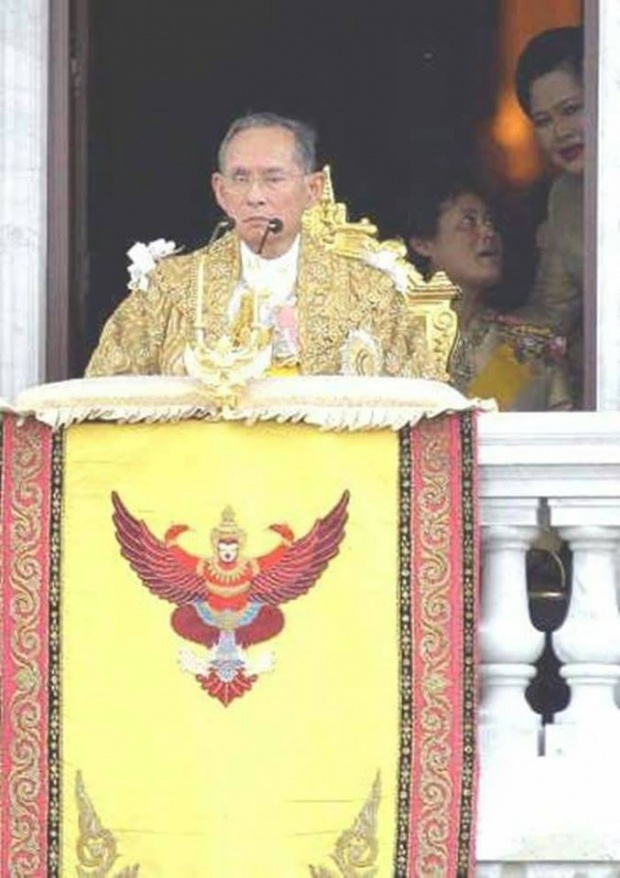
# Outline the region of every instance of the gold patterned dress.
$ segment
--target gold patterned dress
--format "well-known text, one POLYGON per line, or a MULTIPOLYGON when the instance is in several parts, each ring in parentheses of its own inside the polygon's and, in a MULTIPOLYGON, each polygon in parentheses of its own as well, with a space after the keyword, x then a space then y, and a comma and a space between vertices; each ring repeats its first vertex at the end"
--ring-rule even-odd
POLYGON ((485 308, 474 315, 465 329, 461 329, 450 363, 450 373, 453 384, 467 396, 495 398, 501 411, 520 411, 565 410, 571 408, 571 400, 566 371, 564 339, 554 334, 549 328, 527 324, 517 318, 485 308))
POLYGON ((554 330, 566 336, 568 348, 567 352, 569 373, 576 406, 581 407, 583 378, 583 177, 563 173, 554 181, 549 194, 547 219, 538 232, 540 255, 534 286, 528 303, 520 312, 524 318, 552 326, 554 330))
MULTIPOLYGON (((230 232, 211 246, 186 255, 171 256, 162 260, 149 276, 148 289, 132 291, 107 321, 86 371, 87 377, 118 375, 185 375, 184 350, 191 341, 196 322, 199 279, 202 286, 201 311, 207 345, 213 345, 231 330, 229 304, 240 278, 239 240, 230 232)), ((303 374, 337 374, 341 372, 343 346, 352 331, 363 330, 377 342, 383 354, 383 373, 394 375, 419 374, 415 367, 415 336, 402 293, 397 290, 391 275, 358 259, 350 258, 327 248, 307 232, 302 232, 295 292, 296 296, 299 352, 298 370, 303 374)))

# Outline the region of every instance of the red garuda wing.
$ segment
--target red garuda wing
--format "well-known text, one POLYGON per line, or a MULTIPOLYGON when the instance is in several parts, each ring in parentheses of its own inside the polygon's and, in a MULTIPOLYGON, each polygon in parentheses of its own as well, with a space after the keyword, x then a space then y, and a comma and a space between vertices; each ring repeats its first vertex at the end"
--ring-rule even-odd
POLYGON ((294 599, 307 592, 316 582, 329 563, 338 553, 344 534, 349 496, 349 492, 345 491, 336 505, 325 517, 317 520, 311 530, 292 544, 275 564, 253 577, 249 598, 268 604, 275 605, 294 599))
POLYGON ((157 596, 177 604, 185 604, 203 598, 205 594, 204 581, 191 569, 181 565, 173 550, 151 532, 144 522, 134 517, 124 505, 116 492, 112 492, 112 500, 114 507, 113 521, 115 526, 116 536, 121 548, 121 553, 147 588, 157 596))

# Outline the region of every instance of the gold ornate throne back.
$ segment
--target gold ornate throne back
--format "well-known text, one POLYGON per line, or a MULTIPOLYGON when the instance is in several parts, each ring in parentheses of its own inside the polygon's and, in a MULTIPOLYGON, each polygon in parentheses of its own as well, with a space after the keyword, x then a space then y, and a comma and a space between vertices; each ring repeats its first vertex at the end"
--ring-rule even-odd
POLYGON ((391 272, 405 278, 406 288, 405 294, 414 348, 416 377, 449 381, 449 359, 456 340, 458 327, 457 316, 450 303, 460 294, 444 272, 438 272, 428 283, 406 257, 406 246, 399 240, 379 240, 377 227, 366 218, 353 222, 348 221, 346 205, 335 200, 330 167, 324 166, 324 188, 321 200, 304 214, 303 227, 328 248, 349 257, 358 258, 380 267, 389 265, 391 272))

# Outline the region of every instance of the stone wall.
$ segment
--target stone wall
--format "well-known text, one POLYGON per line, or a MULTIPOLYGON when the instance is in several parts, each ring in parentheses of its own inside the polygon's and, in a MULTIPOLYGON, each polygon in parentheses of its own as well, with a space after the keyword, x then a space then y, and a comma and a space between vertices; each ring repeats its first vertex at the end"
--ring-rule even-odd
POLYGON ((11 398, 22 388, 42 381, 44 364, 44 314, 46 267, 46 197, 48 0, 1 0, 0 5, 0 396, 11 398))

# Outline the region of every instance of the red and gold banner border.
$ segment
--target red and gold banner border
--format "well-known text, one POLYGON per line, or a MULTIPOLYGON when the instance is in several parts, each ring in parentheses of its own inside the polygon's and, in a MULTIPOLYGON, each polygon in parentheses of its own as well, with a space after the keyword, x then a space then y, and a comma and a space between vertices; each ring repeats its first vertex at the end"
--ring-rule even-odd
POLYGON ((431 420, 400 432, 400 613, 401 727, 395 876, 453 875, 462 878, 474 874, 474 841, 473 822, 476 786, 476 639, 478 555, 475 496, 475 416, 467 414, 431 420))
POLYGON ((50 793, 59 784, 59 763, 50 761, 54 740, 59 741, 59 720, 51 711, 49 693, 54 687, 54 672, 50 665, 49 644, 54 640, 50 626, 50 569, 54 562, 50 528, 55 480, 52 471, 53 448, 58 445, 60 437, 53 438, 50 428, 29 419, 21 423, 8 415, 2 422, 2 476, 0 486, 0 506, 2 527, 0 539, 0 616, 2 626, 0 704, 2 727, 0 806, 0 861, 4 874, 26 876, 55 875, 49 868, 55 845, 49 833, 49 818, 54 808, 50 793))
MULTIPOLYGON (((475 417, 469 414, 439 418, 400 432, 400 460, 400 653, 401 718, 397 838, 394 873, 397 878, 442 874, 465 878, 473 874, 473 822, 476 786, 475 755, 475 642, 478 555, 475 512, 475 417)), ((0 806, 0 863, 8 875, 59 877, 61 820, 61 657, 60 594, 63 436, 32 420, 19 424, 10 416, 2 422, 0 501, 0 617, 2 626, 0 700, 2 731, 0 806)))

